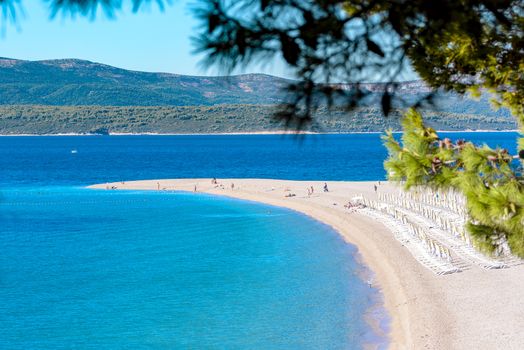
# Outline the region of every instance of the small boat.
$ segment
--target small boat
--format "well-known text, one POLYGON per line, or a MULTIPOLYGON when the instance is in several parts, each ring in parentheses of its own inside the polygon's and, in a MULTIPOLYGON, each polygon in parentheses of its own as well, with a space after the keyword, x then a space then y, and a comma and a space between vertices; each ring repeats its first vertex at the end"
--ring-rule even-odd
POLYGON ((79 152, 75 149, 74 149, 70 151, 72 152, 70 153, 75 154, 79 152))

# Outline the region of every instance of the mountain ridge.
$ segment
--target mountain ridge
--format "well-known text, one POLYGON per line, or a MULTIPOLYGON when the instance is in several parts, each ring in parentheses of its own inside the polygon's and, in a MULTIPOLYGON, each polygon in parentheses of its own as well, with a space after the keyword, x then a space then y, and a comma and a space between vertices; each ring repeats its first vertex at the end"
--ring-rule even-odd
MULTIPOLYGON (((64 59, 35 61, 0 58, 0 133, 17 133, 64 132, 59 123, 75 123, 66 131, 77 132, 89 132, 100 129, 122 132, 173 132, 177 128, 189 133, 193 127, 200 132, 234 132, 266 130, 265 123, 270 123, 272 113, 276 112, 276 106, 286 101, 287 94, 284 89, 292 80, 256 73, 216 77, 183 75, 170 73, 132 71, 86 60, 64 59), (214 110, 207 107, 223 106, 214 110), (254 130, 250 124, 257 125, 254 130)), ((455 130, 471 128, 476 129, 515 129, 515 121, 507 109, 491 110, 488 94, 477 100, 453 93, 439 91, 436 96, 437 108, 423 110, 429 122, 433 121, 435 126, 455 130)), ((387 83, 364 83, 359 85, 370 93, 366 102, 359 109, 349 112, 338 106, 336 110, 329 110, 322 106, 318 114, 319 124, 326 130, 333 132, 366 131, 380 131, 387 127, 399 128, 398 120, 392 124, 381 116, 380 97, 387 83)), ((422 80, 398 83, 398 94, 410 103, 425 96, 430 90, 422 80)), ((342 89, 350 89, 355 85, 339 84, 342 89)), ((278 126, 271 122, 271 130, 278 126)))
MULTIPOLYGON (((8 58, 0 58, 0 104, 96 105, 142 105, 146 106, 159 105, 207 105, 237 103, 246 104, 276 104, 284 102, 286 94, 284 89, 292 80, 261 73, 253 73, 228 76, 199 76, 160 72, 145 72, 125 69, 91 61, 71 58, 33 61, 8 58)), ((408 81, 399 83, 399 92, 410 94, 416 94, 429 91, 422 81, 408 81)), ((385 83, 362 83, 360 87, 373 93, 384 89, 385 83)), ((335 84, 345 89, 350 89, 355 85, 349 84, 335 84)))
POLYGON ((85 60, 68 59, 32 61, 4 58, 0 60, 0 104, 95 105, 142 105, 146 106, 161 105, 209 105, 227 103, 271 104, 281 102, 281 91, 290 80, 260 74, 249 74, 234 76, 204 77, 190 76, 168 73, 157 73, 132 71, 85 60), (256 94, 255 91, 265 91, 265 94, 256 94))

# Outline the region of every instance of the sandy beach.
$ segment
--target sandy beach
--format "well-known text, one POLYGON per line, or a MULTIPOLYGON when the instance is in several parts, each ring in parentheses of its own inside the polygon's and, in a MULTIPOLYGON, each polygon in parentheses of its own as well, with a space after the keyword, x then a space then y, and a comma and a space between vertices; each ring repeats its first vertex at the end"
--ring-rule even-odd
MULTIPOLYGON (((289 208, 306 214, 333 227, 348 242, 356 246, 364 264, 372 270, 375 276, 373 283, 382 291, 386 308, 391 318, 391 349, 523 349, 524 342, 524 264, 502 269, 489 270, 475 265, 468 266, 460 272, 446 275, 437 275, 419 263, 407 249, 393 235, 390 229, 380 222, 357 212, 349 212, 343 205, 360 193, 370 198, 376 198, 373 185, 377 182, 328 182, 329 192, 322 192, 323 181, 292 181, 261 179, 218 179, 220 186, 213 185, 210 179, 159 179, 94 185, 89 188, 105 189, 114 187, 118 190, 141 190, 194 191, 196 185, 197 192, 226 196, 289 208), (308 195, 307 189, 311 186, 316 190, 312 195, 308 195), (289 193, 294 193, 294 197, 284 197, 289 193)), ((391 184, 383 183, 378 186, 378 192, 393 192, 397 189, 391 184)))

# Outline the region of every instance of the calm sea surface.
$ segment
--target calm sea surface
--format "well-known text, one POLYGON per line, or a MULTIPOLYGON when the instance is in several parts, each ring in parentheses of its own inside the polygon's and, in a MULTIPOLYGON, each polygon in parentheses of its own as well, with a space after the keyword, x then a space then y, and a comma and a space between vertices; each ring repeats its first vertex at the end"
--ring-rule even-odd
MULTIPOLYGON (((107 137, 0 137, 0 349, 15 349, 354 349, 371 342, 384 347, 386 340, 380 330, 371 328, 365 319, 377 317, 383 331, 387 331, 388 322, 379 306, 380 294, 366 284, 370 274, 357 262, 355 247, 346 244, 328 227, 293 211, 259 204, 199 194, 84 190, 83 185, 111 181, 158 178, 208 177, 245 177, 330 180, 376 180, 385 178, 382 166, 385 154, 377 134, 308 136, 300 141, 294 138, 270 135, 250 136, 129 136, 107 137)), ((515 133, 449 134, 454 138, 466 138, 515 150, 515 133)))
MULTIPOLYGON (((379 134, 353 134, 349 135, 310 135, 300 139, 290 136, 269 135, 231 136, 137 136, 15 137, 0 137, 0 185, 13 186, 83 185, 111 181, 144 179, 201 177, 260 178, 332 180, 373 180, 384 179, 385 175, 382 164, 387 152, 382 147, 379 134)), ((471 139, 478 143, 486 142, 493 146, 499 145, 514 151, 516 143, 516 133, 450 133, 449 137, 471 139)))

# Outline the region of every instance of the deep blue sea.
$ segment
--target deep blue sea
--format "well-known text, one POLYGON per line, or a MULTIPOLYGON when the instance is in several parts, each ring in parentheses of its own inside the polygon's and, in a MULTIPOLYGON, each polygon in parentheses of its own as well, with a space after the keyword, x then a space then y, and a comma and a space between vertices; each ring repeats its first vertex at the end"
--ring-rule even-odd
MULTIPOLYGON (((371 343, 385 348, 388 319, 380 305, 381 295, 366 282, 373 277, 359 263, 355 248, 347 244, 329 227, 293 211, 260 204, 200 194, 88 190, 85 185, 111 181, 162 178, 209 177, 243 177, 334 180, 377 180, 385 178, 382 166, 385 154, 377 134, 307 136, 301 139, 272 135, 234 136, 170 136, 0 137, 0 349, 355 349, 371 343), (370 327, 369 320, 378 321, 381 327, 370 327)), ((515 151, 515 133, 462 133, 449 135, 454 138, 466 138, 515 151)))

